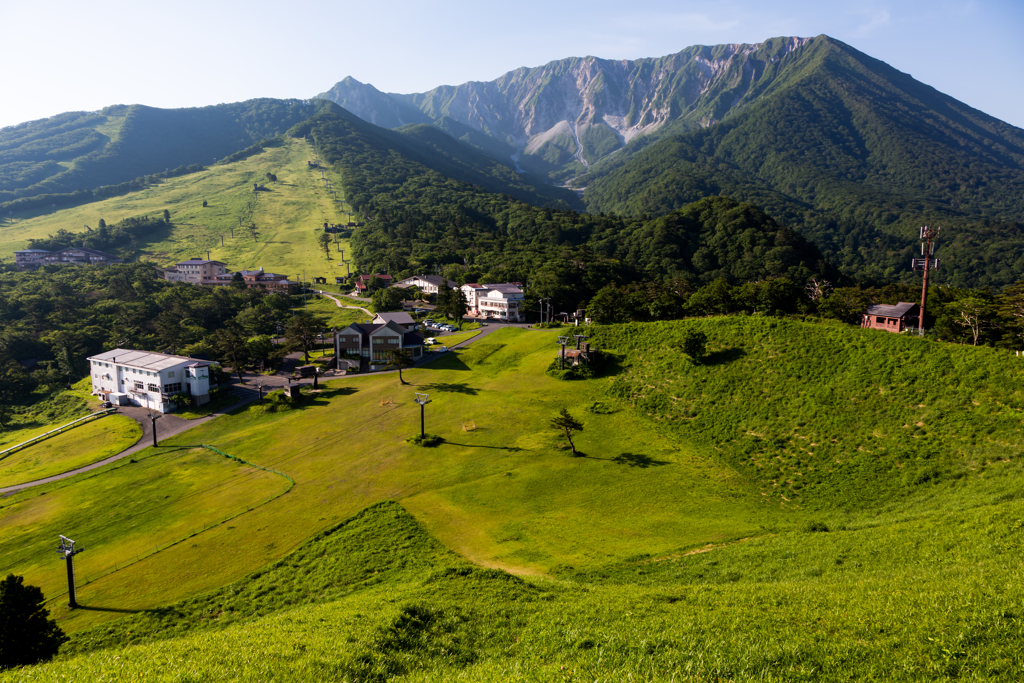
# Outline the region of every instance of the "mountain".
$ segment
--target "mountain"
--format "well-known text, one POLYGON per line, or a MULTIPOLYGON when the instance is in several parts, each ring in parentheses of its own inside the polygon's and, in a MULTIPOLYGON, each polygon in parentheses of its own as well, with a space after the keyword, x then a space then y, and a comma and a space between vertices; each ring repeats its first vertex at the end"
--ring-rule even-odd
MULTIPOLYGON (((24 211, 34 205, 66 205, 91 200, 95 189, 125 183, 153 174, 171 174, 171 169, 211 163, 281 133, 315 113, 317 105, 300 100, 254 99, 244 102, 196 108, 162 109, 138 105, 114 105, 97 112, 73 112, 0 129, 0 203, 18 201, 11 208, 24 211)), ((98 195, 118 193, 110 188, 98 195)))
MULTIPOLYGON (((442 184, 453 181, 466 184, 488 193, 506 195, 531 204, 563 209, 582 208, 575 192, 544 183, 541 179, 517 173, 509 161, 501 162, 469 145, 460 142, 438 128, 423 124, 413 124, 394 131, 379 127, 330 102, 321 102, 316 114, 288 131, 293 136, 311 136, 324 158, 341 168, 346 199, 360 212, 373 198, 398 189, 411 178, 432 171, 431 183, 442 184)), ((425 189, 415 184, 402 192, 402 196, 412 204, 412 193, 425 189)))
POLYGON ((916 245, 917 228, 924 223, 946 227, 941 248, 950 270, 941 274, 944 282, 962 286, 1005 285, 1018 279, 1024 250, 1024 131, 984 114, 832 38, 816 40, 790 55, 786 73, 762 76, 760 88, 749 93, 750 102, 715 125, 665 136, 619 162, 608 163, 585 177, 587 209, 631 215, 667 212, 705 196, 725 194, 758 204, 782 222, 800 230, 846 271, 883 280, 914 277, 907 267, 916 245))
POLYGON ((517 149, 522 166, 560 179, 583 171, 634 139, 654 134, 670 123, 689 129, 713 124, 744 104, 766 72, 771 73, 789 54, 818 39, 778 38, 758 44, 739 44, 691 47, 675 54, 659 58, 631 60, 607 60, 594 57, 562 59, 540 67, 516 69, 491 82, 471 82, 410 95, 386 94, 348 77, 317 97, 333 101, 368 121, 391 128, 425 119, 436 122, 446 117, 484 133, 517 149))
MULTIPOLYGON (((820 36, 813 38, 776 37, 762 43, 691 47, 662 58, 613 61, 590 57, 559 60, 537 68, 512 70, 494 81, 439 87, 425 93, 406 95, 376 93, 377 120, 384 121, 385 110, 402 111, 405 122, 420 113, 457 138, 498 159, 507 153, 517 167, 580 188, 588 211, 632 216, 663 215, 704 197, 725 194, 756 205, 819 244, 826 256, 852 275, 882 281, 916 277, 908 269, 919 225, 937 223, 947 229, 941 247, 948 267, 943 281, 960 286, 1004 285, 1018 279, 1024 257, 1024 131, 990 117, 833 38, 820 36)), ((370 103, 369 88, 348 79, 344 102, 370 103)))

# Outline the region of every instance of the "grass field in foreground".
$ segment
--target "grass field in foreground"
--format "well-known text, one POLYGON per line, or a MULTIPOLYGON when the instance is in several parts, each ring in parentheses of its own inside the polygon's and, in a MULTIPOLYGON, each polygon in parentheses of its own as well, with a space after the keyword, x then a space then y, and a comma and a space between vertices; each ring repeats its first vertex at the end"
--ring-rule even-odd
MULTIPOLYGON (((286 489, 289 483, 280 476, 237 463, 205 449, 149 449, 102 469, 0 498, 0 575, 13 572, 24 575, 28 583, 44 586, 48 599, 66 592, 65 568, 54 553, 59 533, 76 540, 87 551, 75 558, 81 603, 99 610, 118 606, 103 603, 102 587, 110 580, 126 579, 120 590, 146 596, 144 605, 155 606, 176 599, 182 583, 210 587, 224 583, 215 576, 199 574, 187 567, 177 567, 176 576, 154 574, 150 568, 161 565, 165 551, 154 557, 152 553, 209 525, 256 506, 286 489)), ((83 617, 118 616, 118 612, 78 610, 83 617)))
MULTIPOLYGON (((585 567, 644 552, 665 552, 684 546, 754 534, 776 513, 747 491, 731 470, 714 463, 713 456, 636 427, 637 416, 625 408, 608 414, 588 413, 586 407, 603 398, 602 385, 561 383, 543 374, 555 348, 550 332, 507 329, 403 375, 410 384, 401 386, 396 375, 367 375, 329 381, 325 393, 293 412, 265 414, 255 405, 200 426, 164 444, 209 443, 246 460, 285 472, 297 482, 288 494, 235 520, 233 528, 217 527, 164 552, 140 574, 130 567, 82 589, 100 604, 121 609, 150 608, 231 581, 284 555, 315 533, 380 500, 399 499, 446 545, 483 565, 540 574, 560 565, 585 567), (548 419, 566 405, 586 423, 586 431, 575 440, 588 457, 572 458, 548 419), (428 392, 427 428, 445 438, 447 443, 432 449, 414 448, 404 441, 418 430, 419 409, 412 401, 414 391, 428 392), (174 577, 186 571, 198 579, 177 582, 174 577), (239 545, 238 538, 260 539, 239 545), (477 429, 462 430, 471 420, 477 429)), ((62 625, 72 631, 117 614, 68 610, 55 604, 62 625)), ((59 589, 60 579, 56 575, 41 582, 48 595, 59 589)), ((3 532, 18 522, 5 514, 0 520, 3 532)), ((182 525, 191 525, 192 511, 179 510, 182 525)), ((73 480, 67 486, 91 489, 92 483, 73 480)), ((97 546, 88 533, 79 533, 81 542, 97 546)), ((147 492, 144 479, 135 489, 140 497, 147 492)), ((122 552, 117 547, 104 550, 113 558, 122 552)), ((118 520, 107 531, 116 537, 118 520)), ((160 498, 149 503, 162 510, 160 498)))
MULTIPOLYGON (((1020 466, 1004 444, 1019 433, 1016 369, 990 350, 934 345, 926 350, 948 373, 925 377, 896 367, 920 361, 919 340, 834 326, 725 318, 657 326, 625 326, 592 335, 618 351, 615 377, 562 383, 543 373, 557 351, 553 331, 506 329, 406 374, 409 387, 392 374, 334 380, 320 397, 293 411, 266 414, 257 405, 199 427, 187 436, 292 475, 297 485, 284 496, 164 552, 140 574, 129 568, 83 587, 82 594, 107 609, 150 609, 183 599, 172 611, 147 612, 81 635, 81 644, 164 637, 170 630, 245 621, 302 604, 342 599, 322 629, 336 636, 337 653, 320 655, 319 633, 308 633, 307 654, 295 654, 308 609, 232 626, 231 638, 266 644, 261 630, 277 629, 282 655, 238 665, 239 678, 272 667, 282 677, 309 675, 308 667, 325 666, 323 677, 375 679, 350 667, 381 665, 382 680, 406 666, 411 680, 461 676, 471 680, 544 679, 570 671, 592 680, 634 678, 810 680, 848 677, 925 678, 971 674, 994 677, 1020 662, 1022 587, 1016 553, 1024 540, 1020 466), (785 461, 802 441, 796 435, 838 429, 856 457, 879 434, 896 433, 921 404, 930 409, 926 430, 936 436, 974 424, 980 432, 941 455, 935 441, 906 436, 872 455, 873 467, 835 468, 820 485, 802 487, 813 512, 770 495, 772 471, 746 470, 744 434, 762 435, 785 461), (397 500, 431 536, 462 557, 420 567, 420 542, 410 530, 372 532, 350 565, 332 569, 304 542, 372 504, 397 500), (921 443, 941 466, 928 480, 909 479, 883 504, 853 506, 841 485, 882 487, 908 450, 921 443), (398 608, 420 604, 445 614, 412 641, 428 649, 383 646, 402 623, 398 608), (694 324, 709 332, 712 344, 706 364, 697 367, 663 352, 681 330, 694 324), (548 420, 563 406, 586 424, 575 440, 585 457, 572 458, 548 420), (430 393, 426 428, 447 440, 437 448, 416 448, 403 441, 418 429, 419 407, 410 401, 412 391, 430 393), (470 644, 471 659, 455 661, 441 654, 455 636, 470 644), (815 419, 811 400, 827 406, 819 391, 848 412, 815 419), (747 383, 777 388, 773 402, 751 401, 747 383), (419 567, 406 579, 375 568, 388 552, 387 566, 419 567), (972 467, 980 454, 999 452, 1000 459, 975 468, 950 466, 958 457, 972 467), (466 567, 465 561, 515 572, 529 581, 466 567), (249 580, 203 595, 256 569, 249 580), (930 403, 938 380, 944 402, 930 403)), ((216 672, 228 642, 210 634, 192 656, 198 671, 216 672)), ((68 612, 56 602, 55 615, 70 632, 110 618, 111 612, 68 612)), ((328 541, 343 565, 349 548, 328 541)), ((108 661, 98 652, 81 663, 108 661)))
MULTIPOLYGON (((340 223, 348 219, 350 206, 337 204, 324 188, 319 171, 308 170, 305 163, 314 156, 308 143, 287 138, 283 143, 238 162, 211 166, 208 170, 171 179, 130 194, 30 218, 17 218, 13 223, 0 227, 0 257, 10 261, 15 250, 27 248, 29 238, 43 238, 61 229, 82 233, 86 224, 96 230, 100 218, 111 224, 131 216, 160 214, 165 208, 171 212, 172 227, 166 235, 155 236, 154 241, 140 245, 142 257, 164 266, 192 257, 209 257, 226 263, 229 269, 256 268, 287 274, 290 278, 324 276, 331 280, 342 271, 336 246, 329 261, 315 241, 323 222, 340 223), (239 217, 255 194, 258 198, 251 217, 261 233, 257 241, 238 228, 239 217), (264 183, 269 191, 253 193, 253 183, 264 183), (277 183, 267 182, 264 176, 268 171, 277 175, 277 183), (201 207, 204 197, 210 206, 201 207)), ((339 246, 348 254, 348 243, 342 240, 339 246)))
POLYGON ((62 433, 31 445, 0 459, 0 488, 43 478, 71 470, 98 461, 122 451, 136 443, 142 434, 141 428, 132 418, 119 415, 108 415, 82 424, 62 433))
POLYGON ((44 681, 150 677, 157 667, 165 679, 239 680, 576 681, 668 680, 687 681, 1014 680, 1024 663, 1022 572, 1018 561, 1024 502, 1017 500, 842 529, 794 530, 664 558, 641 558, 552 581, 521 580, 501 572, 478 569, 439 545, 395 503, 378 504, 308 543, 284 560, 222 589, 174 605, 172 609, 134 614, 114 625, 77 635, 61 660, 0 676, 0 680, 44 681), (78 656, 74 652, 119 645, 78 656))

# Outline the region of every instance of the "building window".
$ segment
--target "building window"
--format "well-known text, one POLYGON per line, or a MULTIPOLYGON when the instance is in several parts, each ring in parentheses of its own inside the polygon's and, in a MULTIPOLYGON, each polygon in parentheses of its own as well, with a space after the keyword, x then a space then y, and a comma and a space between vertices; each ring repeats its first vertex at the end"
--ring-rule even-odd
POLYGON ((175 371, 170 371, 167 373, 167 377, 170 378, 174 378, 175 376, 175 371))
POLYGON ((173 383, 164 385, 164 393, 169 394, 173 394, 181 392, 182 387, 181 383, 173 383))
POLYGON ((136 391, 143 391, 144 386, 142 382, 135 382, 134 385, 136 391))
POLYGON ((160 390, 159 385, 151 383, 147 385, 147 390, 150 392, 155 393, 159 393, 160 390))

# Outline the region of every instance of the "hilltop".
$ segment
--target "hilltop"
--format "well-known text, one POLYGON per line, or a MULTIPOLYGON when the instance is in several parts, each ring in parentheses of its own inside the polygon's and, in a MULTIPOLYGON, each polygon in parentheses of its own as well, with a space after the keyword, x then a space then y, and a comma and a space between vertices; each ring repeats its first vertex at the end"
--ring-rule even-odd
MULTIPOLYGON (((1020 645, 1020 585, 1015 557, 1021 537, 1019 369, 996 350, 953 346, 842 326, 746 317, 595 328, 591 337, 609 361, 599 378, 564 382, 545 375, 556 350, 553 331, 504 330, 407 375, 408 390, 386 375, 345 378, 299 410, 265 414, 256 405, 198 428, 176 444, 91 476, 6 499, 0 522, 66 526, 77 513, 54 500, 87 508, 108 490, 131 489, 131 507, 90 524, 94 550, 81 556, 79 600, 92 609, 69 613, 51 602, 64 626, 75 632, 72 657, 28 672, 43 681, 73 671, 82 677, 147 670, 159 658, 175 673, 234 679, 320 677, 422 680, 460 674, 478 680, 516 680, 569 671, 578 676, 840 680, 869 677, 882 668, 891 680, 967 674, 996 679, 1005 676, 1020 645), (431 393, 427 424, 446 441, 432 450, 410 446, 401 438, 418 426, 418 407, 407 399, 413 390, 431 393), (585 456, 573 458, 547 419, 564 406, 586 426, 575 440, 585 456), (678 357, 673 341, 688 328, 708 334, 710 355, 699 365, 678 357), (185 446, 200 442, 289 475, 296 485, 216 455, 185 446), (155 522, 139 530, 130 526, 145 509, 155 522), (160 544, 160 552, 134 560, 146 542, 160 544), (756 399, 755 386, 772 390, 771 400, 756 399)), ((52 595, 60 595, 61 566, 26 561, 24 569, 52 595)), ((43 547, 27 530, 3 543, 43 547)))

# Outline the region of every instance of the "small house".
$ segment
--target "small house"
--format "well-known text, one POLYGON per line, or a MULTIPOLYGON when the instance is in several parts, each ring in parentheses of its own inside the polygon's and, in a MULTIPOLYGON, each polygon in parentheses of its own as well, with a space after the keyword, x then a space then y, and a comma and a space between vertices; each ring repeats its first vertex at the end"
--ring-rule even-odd
POLYGON ((862 317, 861 328, 876 329, 897 333, 903 332, 910 328, 918 327, 918 306, 914 303, 900 302, 895 305, 878 304, 869 306, 862 317))

